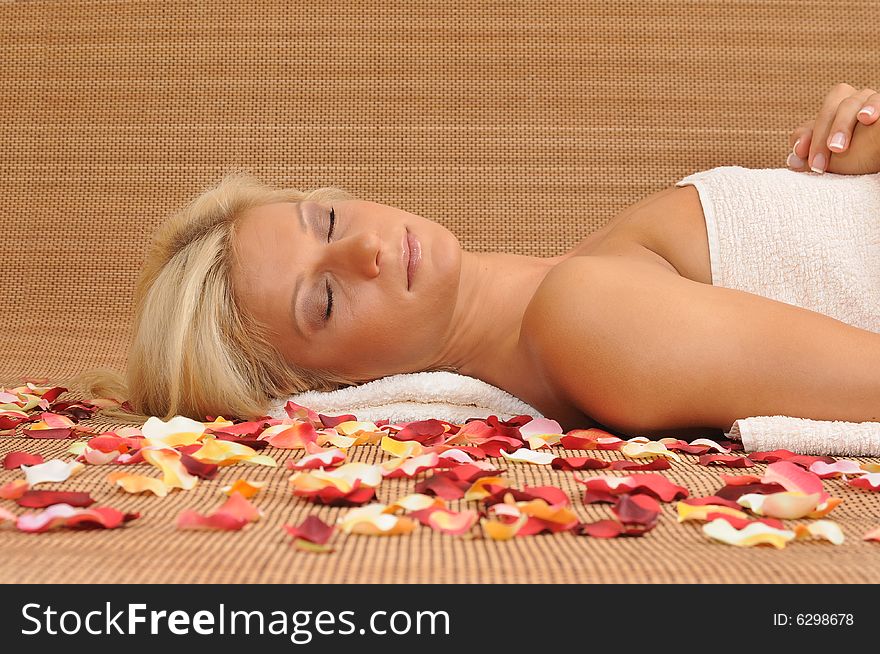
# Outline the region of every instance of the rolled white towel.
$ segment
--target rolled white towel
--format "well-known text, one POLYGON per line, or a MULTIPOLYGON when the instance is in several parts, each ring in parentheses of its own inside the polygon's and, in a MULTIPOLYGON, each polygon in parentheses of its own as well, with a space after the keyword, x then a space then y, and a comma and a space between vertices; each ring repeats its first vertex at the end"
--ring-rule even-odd
POLYGON ((509 393, 477 378, 446 371, 392 374, 366 383, 325 392, 307 391, 279 400, 272 404, 269 415, 279 418, 287 417, 284 407, 288 400, 326 415, 353 414, 360 420, 375 422, 384 419, 394 422, 406 422, 433 418, 459 424, 470 418, 484 418, 494 414, 501 420, 524 414, 538 418, 545 417, 531 406, 509 393))
POLYGON ((729 433, 724 434, 729 438, 742 440, 744 451, 765 451, 779 449, 786 449, 799 454, 850 456, 880 456, 880 422, 870 422, 823 421, 778 415, 776 416, 759 416, 736 420, 729 433))

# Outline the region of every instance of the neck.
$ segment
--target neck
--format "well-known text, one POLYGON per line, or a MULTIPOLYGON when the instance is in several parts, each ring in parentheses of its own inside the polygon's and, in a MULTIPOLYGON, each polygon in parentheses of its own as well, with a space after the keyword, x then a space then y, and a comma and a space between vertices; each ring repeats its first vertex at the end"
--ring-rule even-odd
POLYGON ((517 377, 522 368, 522 358, 517 347, 523 316, 528 305, 547 272, 560 261, 562 257, 548 258, 534 257, 504 253, 476 253, 463 251, 462 255, 458 297, 449 330, 440 345, 440 350, 435 356, 434 367, 451 367, 461 374, 481 379, 496 386, 517 377))

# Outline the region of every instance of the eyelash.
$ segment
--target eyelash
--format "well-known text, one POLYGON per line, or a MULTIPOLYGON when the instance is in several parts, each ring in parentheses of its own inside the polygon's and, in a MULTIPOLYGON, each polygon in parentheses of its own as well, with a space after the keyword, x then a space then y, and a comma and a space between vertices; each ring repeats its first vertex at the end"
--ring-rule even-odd
MULTIPOLYGON (((327 306, 324 317, 325 322, 328 320, 332 312, 333 302, 333 294, 328 279, 326 283, 327 293, 327 306)), ((329 241, 334 229, 336 219, 334 207, 331 207, 330 212, 330 224, 328 232, 328 243, 329 241)))

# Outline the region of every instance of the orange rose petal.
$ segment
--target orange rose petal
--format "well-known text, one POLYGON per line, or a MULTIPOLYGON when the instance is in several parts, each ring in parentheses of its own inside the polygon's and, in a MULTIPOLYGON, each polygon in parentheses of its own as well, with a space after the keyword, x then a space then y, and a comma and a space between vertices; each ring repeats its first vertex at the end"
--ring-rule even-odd
POLYGON ((345 515, 339 517, 337 523, 342 530, 346 533, 381 536, 401 535, 410 533, 416 526, 416 522, 405 516, 400 516, 384 512, 387 505, 375 503, 349 510, 345 515))
POLYGON ((249 481, 242 479, 238 479, 233 484, 222 487, 220 491, 230 496, 235 493, 241 494, 244 498, 251 498, 267 485, 269 481, 249 481))
POLYGON ((504 488, 508 487, 508 480, 499 476, 487 476, 476 479, 470 487, 465 492, 463 497, 464 501, 479 501, 495 493, 500 488, 504 488))
POLYGON ((183 465, 180 452, 171 448, 160 448, 148 446, 140 449, 145 461, 162 471, 163 475, 162 481, 167 489, 180 488, 186 490, 192 489, 198 482, 198 477, 190 474, 183 465))
POLYGON ((148 491, 160 497, 166 497, 168 489, 161 479, 150 477, 144 475, 132 474, 125 471, 115 471, 107 475, 107 481, 119 486, 128 493, 138 493, 148 491))
POLYGON ((513 538, 527 522, 530 516, 525 515, 520 515, 514 522, 508 523, 502 522, 498 520, 491 520, 484 518, 480 519, 481 526, 486 536, 493 540, 508 540, 513 538))
POLYGON ((0 498, 5 499, 10 499, 14 500, 19 498, 29 489, 29 485, 25 479, 16 479, 0 487, 0 498))

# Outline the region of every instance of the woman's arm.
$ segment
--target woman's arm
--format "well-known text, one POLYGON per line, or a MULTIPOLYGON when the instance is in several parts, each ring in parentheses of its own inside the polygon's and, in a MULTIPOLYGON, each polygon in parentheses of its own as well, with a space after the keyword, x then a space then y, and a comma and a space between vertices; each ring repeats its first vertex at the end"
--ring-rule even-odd
POLYGON ((533 360, 559 394, 593 419, 625 433, 649 435, 653 431, 698 427, 718 428, 728 431, 736 419, 762 415, 787 415, 821 420, 880 421, 880 335, 855 327, 819 313, 738 290, 716 287, 688 280, 640 260, 615 257, 577 257, 560 264, 548 274, 525 313, 522 333, 533 360))

